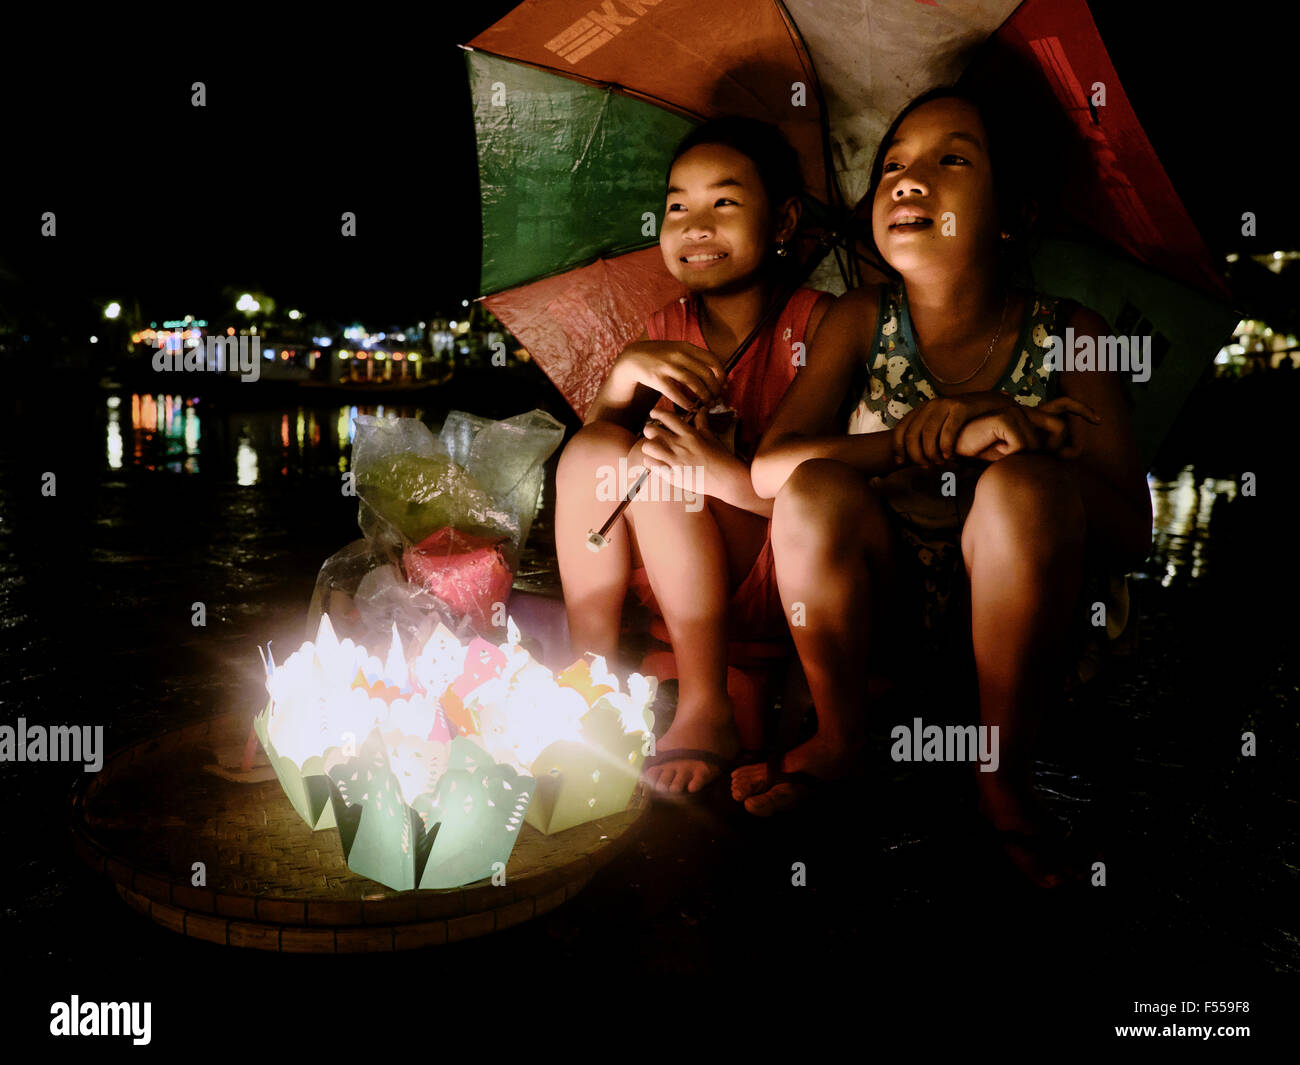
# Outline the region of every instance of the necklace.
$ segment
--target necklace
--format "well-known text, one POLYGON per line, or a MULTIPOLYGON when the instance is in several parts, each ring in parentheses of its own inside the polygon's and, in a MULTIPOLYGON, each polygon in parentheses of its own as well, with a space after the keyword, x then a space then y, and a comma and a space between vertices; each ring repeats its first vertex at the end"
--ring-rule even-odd
POLYGON ((1008 288, 997 330, 982 362, 972 373, 961 379, 951 380, 942 377, 935 373, 925 360, 918 347, 917 354, 926 370, 934 380, 943 385, 959 385, 970 381, 982 371, 991 357, 1000 337, 1011 293, 1008 288))

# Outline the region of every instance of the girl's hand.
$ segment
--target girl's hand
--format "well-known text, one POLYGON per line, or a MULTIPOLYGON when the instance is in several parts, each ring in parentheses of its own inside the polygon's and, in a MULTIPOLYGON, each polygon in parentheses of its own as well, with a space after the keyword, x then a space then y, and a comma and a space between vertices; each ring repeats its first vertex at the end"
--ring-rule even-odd
POLYGON ((994 412, 972 420, 964 426, 956 441, 955 452, 959 456, 991 462, 1017 452, 1041 450, 1042 444, 1038 428, 1022 411, 1009 409, 994 412))
POLYGON ((638 386, 651 389, 663 395, 679 407, 690 408, 700 402, 710 406, 721 397, 725 376, 722 361, 711 351, 683 341, 647 341, 634 342, 624 349, 612 368, 606 388, 610 400, 617 404, 631 404, 638 386))
POLYGON ((728 452, 718 439, 707 427, 707 410, 701 409, 692 425, 672 412, 657 409, 643 431, 642 453, 645 463, 655 475, 661 476, 668 484, 701 494, 723 498, 722 486, 728 474, 739 472, 748 480, 748 471, 740 460, 728 452))
POLYGON ((896 466, 909 462, 925 467, 942 464, 953 457, 958 437, 967 423, 990 413, 1020 407, 1012 397, 1001 391, 982 391, 931 399, 907 413, 891 431, 891 440, 896 466))
POLYGON ((1081 452, 1081 447, 1071 441, 1066 415, 1072 414, 1083 417, 1096 426, 1102 421, 1092 408, 1077 400, 1067 396, 1059 396, 1052 400, 1034 407, 1023 407, 1033 425, 1045 434, 1043 448, 1065 458, 1076 458, 1081 452))

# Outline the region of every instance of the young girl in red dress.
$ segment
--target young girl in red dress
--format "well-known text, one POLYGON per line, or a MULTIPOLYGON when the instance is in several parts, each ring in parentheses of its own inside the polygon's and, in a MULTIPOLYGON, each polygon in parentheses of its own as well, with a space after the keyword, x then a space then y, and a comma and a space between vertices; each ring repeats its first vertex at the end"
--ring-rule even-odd
POLYGON ((801 181, 797 156, 775 128, 754 120, 728 117, 703 124, 679 145, 670 164, 660 243, 666 265, 689 293, 650 316, 643 335, 623 351, 585 416, 585 425, 563 452, 557 478, 556 543, 573 651, 597 653, 618 664, 623 603, 630 588, 663 616, 680 680, 676 713, 643 777, 659 793, 697 792, 729 768, 740 747, 732 702, 727 689, 727 638, 757 640, 783 636, 787 630, 773 576, 769 531, 772 503, 753 492, 748 462, 833 297, 803 288, 789 298, 776 322, 757 338, 728 375, 723 362, 756 325, 794 267, 801 181), (629 471, 619 497, 644 465, 652 476, 608 535, 608 546, 595 555, 586 548, 587 531, 603 524, 615 504, 599 488, 623 460, 629 471), (711 427, 710 408, 734 411, 734 423, 725 435, 711 427), (700 415, 688 422, 673 411, 704 403, 700 415))

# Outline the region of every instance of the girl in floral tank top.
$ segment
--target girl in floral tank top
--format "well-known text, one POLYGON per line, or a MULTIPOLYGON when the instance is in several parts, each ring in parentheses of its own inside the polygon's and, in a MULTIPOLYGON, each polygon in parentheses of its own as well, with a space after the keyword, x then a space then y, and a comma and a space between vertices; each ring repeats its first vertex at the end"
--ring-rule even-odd
MULTIPOLYGON (((757 494, 775 499, 771 540, 782 602, 799 605, 807 624, 791 628, 816 707, 818 732, 784 756, 777 776, 754 769, 732 789, 753 812, 769 813, 801 801, 805 791, 855 772, 865 749, 866 663, 944 671, 974 661, 980 726, 999 743, 999 758, 975 771, 981 813, 991 837, 1022 874, 1044 887, 1079 879, 1088 862, 1069 850, 1060 827, 1036 795, 1031 774, 1038 717, 1061 690, 1073 634, 1100 616, 1094 575, 1123 573, 1143 559, 1151 541, 1150 501, 1119 374, 1075 369, 1053 373, 1045 359, 1053 336, 1104 337, 1110 328, 1096 313, 1014 284, 1009 251, 1024 246, 1039 207, 1032 183, 1048 176, 1039 162, 1042 136, 1002 127, 1002 113, 961 90, 943 89, 919 96, 900 114, 880 144, 869 183, 871 236, 894 282, 850 291, 828 313, 754 460, 751 474, 757 494), (838 403, 850 395, 849 435, 832 436, 838 403), (929 628, 910 630, 904 621, 919 614, 929 628), (940 629, 956 639, 946 648, 933 638, 940 629)), ((965 705, 941 711, 962 718, 965 705)))
MULTIPOLYGON (((920 620, 930 641, 922 653, 936 654, 953 593, 963 580, 960 529, 971 504, 980 471, 968 466, 954 470, 953 492, 942 491, 942 473, 910 467, 872 481, 898 519, 898 528, 918 564, 921 590, 920 620)), ((849 419, 848 433, 857 434, 891 430, 918 406, 938 395, 918 351, 902 283, 879 286, 879 308, 869 362, 859 368, 854 393, 861 396, 849 419)), ((1031 409, 1060 396, 1060 378, 1046 363, 1053 336, 1064 335, 1065 325, 1078 306, 1072 301, 1035 293, 1026 300, 1026 310, 1008 366, 991 390, 1006 392, 1020 404, 1031 409)), ((1114 599, 1110 613, 1122 620, 1127 608, 1127 596, 1113 596, 1101 574, 1088 574, 1100 596, 1114 599)), ((1089 660, 1095 649, 1080 649, 1081 660, 1089 660)), ((1086 643, 1089 633, 1080 629, 1075 638, 1086 643)))

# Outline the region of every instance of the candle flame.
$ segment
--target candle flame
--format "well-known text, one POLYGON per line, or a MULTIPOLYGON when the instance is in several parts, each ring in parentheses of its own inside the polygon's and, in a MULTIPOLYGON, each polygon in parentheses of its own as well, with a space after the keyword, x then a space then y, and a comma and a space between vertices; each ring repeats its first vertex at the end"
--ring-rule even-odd
POLYGON ((507 618, 506 642, 497 647, 481 639, 467 645, 440 623, 408 664, 400 633, 394 623, 384 663, 350 639, 340 641, 327 614, 322 614, 314 642, 306 642, 278 667, 267 653, 267 688, 272 700, 268 725, 276 750, 301 764, 315 755, 331 760, 352 757, 377 727, 407 803, 434 787, 447 763, 445 742, 439 737, 440 700, 453 691, 478 727, 468 737, 499 761, 527 773, 545 749, 560 740, 584 744, 584 718, 604 701, 630 737, 648 732, 653 723, 649 710, 657 681, 636 673, 629 676, 625 693, 602 657, 577 662, 560 679, 520 645, 521 633, 513 618, 507 618), (353 686, 359 673, 364 683, 353 686))
POLYGON ((402 688, 407 688, 408 672, 405 656, 395 621, 392 626, 390 647, 384 668, 384 681, 402 688))

